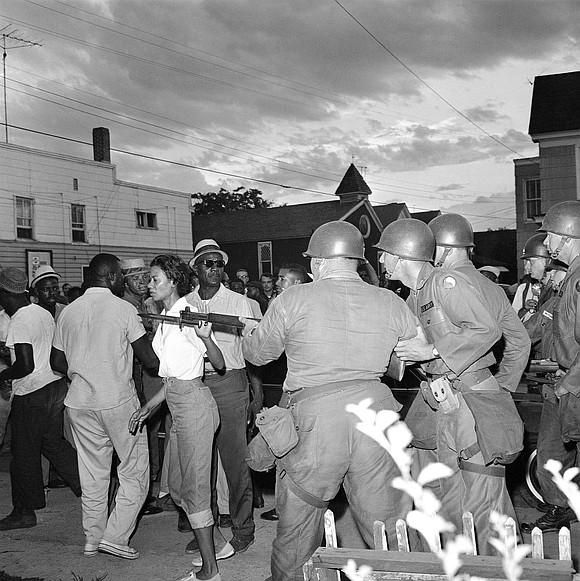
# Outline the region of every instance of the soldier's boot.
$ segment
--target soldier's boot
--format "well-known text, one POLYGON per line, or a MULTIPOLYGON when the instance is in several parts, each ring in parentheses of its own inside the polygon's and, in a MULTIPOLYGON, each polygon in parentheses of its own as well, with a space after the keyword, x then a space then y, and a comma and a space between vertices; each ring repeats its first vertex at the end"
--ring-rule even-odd
POLYGON ((548 511, 534 522, 532 523, 521 523, 521 531, 525 533, 531 533, 533 529, 537 527, 543 532, 559 531, 563 527, 570 528, 570 516, 566 507, 560 507, 555 505, 551 505, 548 511))

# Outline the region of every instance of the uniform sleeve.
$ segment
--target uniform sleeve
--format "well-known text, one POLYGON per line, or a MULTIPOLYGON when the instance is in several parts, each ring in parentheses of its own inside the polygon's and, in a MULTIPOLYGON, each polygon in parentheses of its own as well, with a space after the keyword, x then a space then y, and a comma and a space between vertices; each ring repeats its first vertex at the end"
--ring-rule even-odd
MULTIPOLYGON (((530 338, 526 329, 514 310, 506 303, 504 317, 501 322, 501 329, 505 343, 503 354, 499 367, 495 377, 501 387, 510 391, 515 392, 517 387, 527 365, 531 346, 530 338)), ((538 318, 542 315, 538 312, 538 318)))
POLYGON ((398 319, 400 323, 399 336, 399 340, 404 340, 412 338, 417 335, 417 327, 420 326, 420 322, 413 313, 407 303, 399 297, 395 295, 396 303, 395 303, 399 308, 400 313, 398 319))
MULTIPOLYGON (((576 354, 565 376, 558 382, 558 384, 576 397, 580 397, 580 350, 576 349, 576 354)), ((575 304, 573 309, 575 317, 575 321, 570 321, 570 324, 574 326, 576 343, 580 343, 580 339, 578 331, 580 327, 580 287, 579 289, 580 282, 577 281, 574 292, 574 298, 575 304)))
POLYGON ((278 359, 285 349, 284 336, 285 338, 285 314, 281 295, 276 300, 272 301, 263 318, 255 329, 252 335, 244 338, 242 345, 244 358, 251 363, 258 366, 262 366, 274 360, 278 359))
POLYGON ((452 323, 457 328, 439 338, 435 342, 435 346, 443 361, 455 374, 459 375, 488 352, 502 335, 498 324, 491 315, 474 289, 461 278, 450 276, 444 276, 434 281, 434 294, 452 323))

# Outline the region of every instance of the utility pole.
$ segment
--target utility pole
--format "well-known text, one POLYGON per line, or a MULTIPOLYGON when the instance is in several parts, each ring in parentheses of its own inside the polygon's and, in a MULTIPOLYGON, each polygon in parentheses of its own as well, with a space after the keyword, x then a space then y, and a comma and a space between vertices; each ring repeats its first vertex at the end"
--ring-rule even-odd
POLYGON ((13 29, 11 25, 7 25, 0 30, 2 37, 3 63, 3 86, 4 108, 5 140, 6 144, 9 142, 8 131, 7 97, 6 80, 6 66, 7 50, 11 49, 32 47, 33 46, 43 46, 38 42, 23 38, 19 35, 17 30, 13 29), (7 42, 12 41, 13 46, 7 46, 7 42))

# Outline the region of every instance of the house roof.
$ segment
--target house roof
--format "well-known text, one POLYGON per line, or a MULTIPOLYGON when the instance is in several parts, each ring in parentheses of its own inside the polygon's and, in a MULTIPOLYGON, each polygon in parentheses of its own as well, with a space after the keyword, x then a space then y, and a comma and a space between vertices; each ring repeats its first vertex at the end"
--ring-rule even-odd
POLYGON ((566 132, 580 130, 580 71, 553 75, 539 76, 535 78, 532 100, 529 129, 528 134, 534 135, 557 132, 566 132))
MULTIPOLYGON (((193 224, 194 242, 207 238, 214 238, 220 243, 256 241, 257 237, 264 240, 276 240, 309 237, 316 228, 329 221, 339 220, 362 203, 368 204, 368 200, 347 204, 334 201, 255 209, 206 215, 194 217, 193 224)), ((399 217, 410 217, 405 204, 392 204, 372 207, 377 214, 383 228, 399 217)))
POLYGON ((411 216, 412 218, 417 219, 427 224, 433 219, 441 215, 441 210, 430 210, 432 211, 427 211, 412 213, 411 216))
POLYGON ((399 218, 409 218, 410 215, 405 203, 392 203, 389 204, 374 206, 373 207, 380 221, 383 228, 399 218))
POLYGON ((258 233, 260 238, 266 240, 309 237, 316 228, 327 221, 338 220, 356 204, 341 204, 339 200, 332 201, 267 208, 253 209, 242 211, 219 213, 194 217, 193 224, 193 232, 195 241, 205 238, 215 238, 219 243, 251 241, 255 240, 258 233))
POLYGON ((367 196, 371 195, 372 192, 362 176, 355 166, 351 163, 334 194, 338 196, 353 194, 362 194, 367 196))

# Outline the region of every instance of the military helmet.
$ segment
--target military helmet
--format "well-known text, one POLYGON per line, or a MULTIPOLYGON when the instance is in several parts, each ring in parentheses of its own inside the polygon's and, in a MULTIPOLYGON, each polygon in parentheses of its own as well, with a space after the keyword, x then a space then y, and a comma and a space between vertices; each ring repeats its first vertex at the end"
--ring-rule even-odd
POLYGON ((418 261, 432 261, 434 256, 435 246, 435 238, 430 228, 423 222, 419 220, 410 218, 396 220, 387 226, 383 231, 376 247, 388 253, 403 259, 418 261))
POLYGON ((523 249, 522 254, 519 258, 522 259, 527 259, 535 257, 542 258, 550 259, 550 254, 543 242, 546 237, 545 234, 539 233, 541 234, 536 234, 529 238, 526 242, 523 249))
POLYGON ((307 250, 302 255, 309 258, 337 258, 342 257, 347 258, 364 259, 364 242, 362 234, 353 224, 343 221, 332 221, 322 225, 315 230, 310 238, 307 250))
POLYGON ((436 217, 429 222, 429 226, 434 234, 437 246, 452 247, 474 247, 473 229, 469 221, 461 215, 450 213, 436 217))
POLYGON ((561 202, 550 207, 546 213, 540 231, 549 232, 565 237, 580 238, 580 201, 574 200, 561 202))

